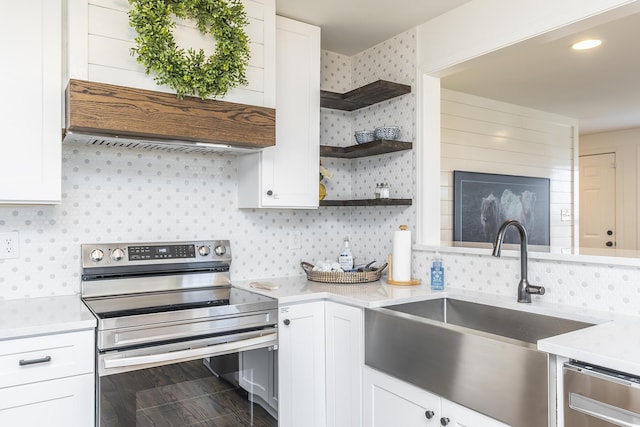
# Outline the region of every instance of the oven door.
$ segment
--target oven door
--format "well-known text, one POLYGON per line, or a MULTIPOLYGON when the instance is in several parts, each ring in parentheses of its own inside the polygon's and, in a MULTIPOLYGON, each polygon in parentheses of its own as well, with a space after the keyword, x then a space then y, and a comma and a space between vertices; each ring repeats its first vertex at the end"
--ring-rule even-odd
POLYGON ((245 353, 252 355, 249 359, 264 358, 263 365, 265 370, 269 365, 269 358, 277 344, 277 329, 271 328, 265 330, 246 332, 225 336, 122 351, 107 352, 98 355, 97 399, 97 423, 99 427, 116 426, 192 426, 216 425, 277 426, 277 409, 260 397, 260 391, 271 387, 253 379, 270 377, 263 375, 260 365, 243 363, 245 353), (225 364, 218 363, 218 359, 224 359, 225 364))

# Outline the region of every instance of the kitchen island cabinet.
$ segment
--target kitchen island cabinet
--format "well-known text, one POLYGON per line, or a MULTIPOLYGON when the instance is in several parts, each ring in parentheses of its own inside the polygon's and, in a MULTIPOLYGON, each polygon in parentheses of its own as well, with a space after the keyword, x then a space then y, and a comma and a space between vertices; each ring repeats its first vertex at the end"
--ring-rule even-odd
POLYGON ((404 427, 444 426, 455 427, 507 427, 506 424, 476 412, 412 385, 373 369, 365 367, 364 376, 364 425, 374 427, 386 427, 392 425, 400 425, 404 427))
POLYGON ((81 331, 15 339, 0 341, 0 425, 7 426, 89 427, 94 425, 95 414, 94 361, 94 330, 81 331))
POLYGON ((319 144, 320 102, 319 97, 320 75, 320 28, 281 17, 276 17, 276 146, 268 147, 257 153, 243 156, 238 160, 239 164, 238 207, 246 208, 317 208, 319 200, 318 168, 319 164, 319 144))
POLYGON ((3 90, 4 100, 2 110, 3 128, 2 153, 0 160, 0 203, 23 204, 55 204, 61 201, 61 177, 62 77, 62 4, 61 0, 23 0, 3 4, 4 23, 0 28, 0 37, 3 41, 0 50, 4 65, 0 71, 0 77, 5 84, 3 90))

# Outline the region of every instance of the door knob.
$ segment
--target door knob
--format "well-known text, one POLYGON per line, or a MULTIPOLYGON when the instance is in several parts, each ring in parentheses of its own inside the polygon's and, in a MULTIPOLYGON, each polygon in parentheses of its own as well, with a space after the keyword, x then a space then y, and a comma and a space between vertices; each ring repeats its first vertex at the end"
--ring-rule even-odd
POLYGON ((611 247, 613 246, 613 242, 611 241, 607 241, 606 244, 607 247, 611 247))
POLYGON ((440 424, 443 426, 447 426, 449 424, 450 420, 450 419, 446 417, 442 417, 440 420, 440 424))
POLYGON ((428 410, 425 413, 425 417, 428 419, 432 419, 435 414, 434 411, 428 410))

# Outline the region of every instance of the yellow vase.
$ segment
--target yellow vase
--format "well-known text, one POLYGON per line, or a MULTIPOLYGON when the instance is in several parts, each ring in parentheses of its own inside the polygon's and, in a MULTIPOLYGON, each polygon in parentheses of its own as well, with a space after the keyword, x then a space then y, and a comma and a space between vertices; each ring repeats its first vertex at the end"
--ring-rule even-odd
POLYGON ((325 186, 321 183, 319 185, 319 200, 324 200, 324 199, 326 196, 326 190, 325 186))

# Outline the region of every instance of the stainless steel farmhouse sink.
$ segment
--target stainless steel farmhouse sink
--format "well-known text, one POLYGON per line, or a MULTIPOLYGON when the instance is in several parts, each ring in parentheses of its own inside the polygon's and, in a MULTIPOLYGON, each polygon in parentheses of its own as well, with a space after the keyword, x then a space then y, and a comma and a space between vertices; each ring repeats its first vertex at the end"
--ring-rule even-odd
POLYGON ((446 298, 365 310, 365 362, 372 367, 513 426, 524 427, 547 426, 549 417, 548 402, 549 392, 548 355, 535 349, 537 340, 588 327, 592 324, 577 321, 446 298))

